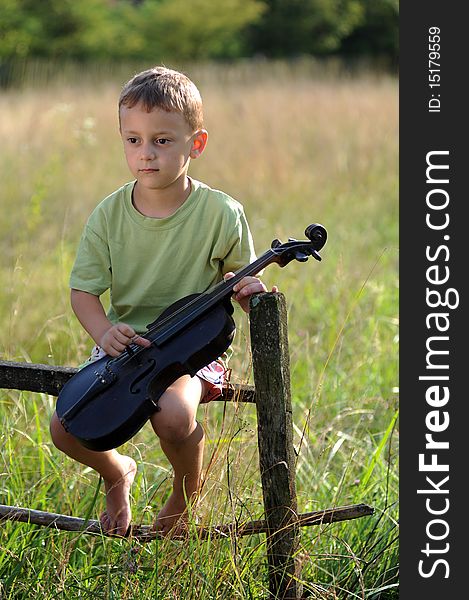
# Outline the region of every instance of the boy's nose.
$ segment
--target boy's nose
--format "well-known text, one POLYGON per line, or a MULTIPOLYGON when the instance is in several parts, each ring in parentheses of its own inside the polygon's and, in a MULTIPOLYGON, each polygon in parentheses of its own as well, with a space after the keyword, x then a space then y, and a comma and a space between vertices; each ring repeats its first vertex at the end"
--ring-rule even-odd
POLYGON ((141 156, 142 160, 153 160, 156 156, 155 146, 149 144, 147 145, 142 146, 141 156))

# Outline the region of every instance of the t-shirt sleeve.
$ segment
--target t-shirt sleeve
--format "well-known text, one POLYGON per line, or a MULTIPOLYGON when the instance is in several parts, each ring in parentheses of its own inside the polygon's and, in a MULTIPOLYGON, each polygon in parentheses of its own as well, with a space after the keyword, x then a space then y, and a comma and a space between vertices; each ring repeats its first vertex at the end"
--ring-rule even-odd
POLYGON ((107 290, 111 285, 111 266, 109 248, 107 243, 92 229, 88 223, 85 227, 80 240, 74 265, 71 272, 69 284, 71 288, 87 292, 94 295, 99 296, 107 290))
POLYGON ((247 265, 253 262, 256 258, 253 240, 245 214, 243 209, 240 209, 234 226, 228 238, 227 248, 227 252, 223 260, 222 272, 225 274, 231 271, 234 272, 247 265))

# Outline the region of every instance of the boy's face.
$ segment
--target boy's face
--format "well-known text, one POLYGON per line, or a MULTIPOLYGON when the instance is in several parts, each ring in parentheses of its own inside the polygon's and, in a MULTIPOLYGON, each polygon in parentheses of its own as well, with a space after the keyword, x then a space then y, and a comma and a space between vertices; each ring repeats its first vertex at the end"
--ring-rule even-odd
POLYGON ((165 110, 157 108, 148 113, 140 103, 131 108, 122 106, 120 110, 120 131, 124 146, 124 150, 128 166, 133 175, 137 180, 139 186, 148 190, 161 190, 173 187, 177 190, 179 184, 185 184, 190 158, 197 158, 203 151, 207 138, 207 133, 203 130, 193 133, 181 113, 174 111, 169 112, 165 110))

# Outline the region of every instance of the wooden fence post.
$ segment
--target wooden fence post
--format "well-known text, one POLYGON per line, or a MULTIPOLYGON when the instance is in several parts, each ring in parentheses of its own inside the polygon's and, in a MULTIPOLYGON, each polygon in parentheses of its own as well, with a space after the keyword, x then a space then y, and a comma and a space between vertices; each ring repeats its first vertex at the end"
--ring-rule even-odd
POLYGON ((302 593, 301 586, 297 578, 299 574, 295 555, 299 541, 299 528, 295 523, 297 512, 291 398, 286 304, 284 296, 278 293, 264 293, 251 298, 250 328, 257 413, 259 457, 265 514, 268 529, 267 540, 267 552, 269 571, 269 588, 273 597, 283 600, 298 599, 302 593))

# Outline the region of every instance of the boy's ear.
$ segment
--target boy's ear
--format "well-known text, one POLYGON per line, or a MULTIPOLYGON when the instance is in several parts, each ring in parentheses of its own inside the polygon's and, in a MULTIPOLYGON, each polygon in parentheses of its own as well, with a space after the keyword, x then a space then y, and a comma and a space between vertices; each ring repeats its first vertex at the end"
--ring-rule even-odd
POLYGON ((201 129, 196 132, 193 136, 192 146, 191 147, 190 158, 194 159, 199 157, 203 152, 206 146, 208 138, 208 133, 205 129, 201 129))

